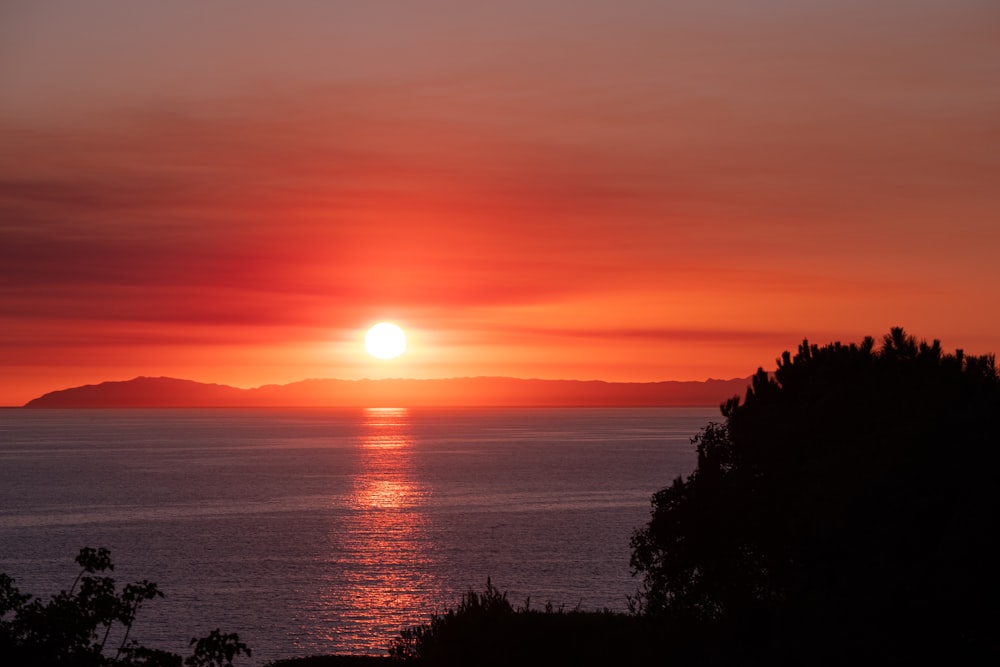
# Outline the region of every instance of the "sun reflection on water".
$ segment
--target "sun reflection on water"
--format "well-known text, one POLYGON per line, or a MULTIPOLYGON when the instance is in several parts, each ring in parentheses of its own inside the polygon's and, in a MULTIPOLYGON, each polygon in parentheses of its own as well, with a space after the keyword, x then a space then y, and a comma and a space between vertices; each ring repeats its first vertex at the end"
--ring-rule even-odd
POLYGON ((427 493, 414 474, 414 456, 408 411, 402 408, 365 409, 361 436, 358 442, 358 459, 346 505, 345 518, 331 537, 330 573, 320 594, 322 599, 316 625, 337 646, 350 648, 352 652, 384 653, 390 640, 404 627, 425 621, 432 610, 427 608, 428 599, 437 586, 430 572, 431 551, 426 529, 426 518, 422 509, 427 493))

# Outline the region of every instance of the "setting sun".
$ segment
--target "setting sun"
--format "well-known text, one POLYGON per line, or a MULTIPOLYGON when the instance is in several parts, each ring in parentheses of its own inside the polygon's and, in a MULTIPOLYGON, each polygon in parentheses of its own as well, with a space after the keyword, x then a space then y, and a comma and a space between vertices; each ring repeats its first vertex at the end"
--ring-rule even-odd
POLYGON ((397 357, 406 350, 406 337, 404 331, 397 325, 387 322, 381 322, 371 327, 365 337, 365 348, 370 355, 380 359, 391 359, 397 357))

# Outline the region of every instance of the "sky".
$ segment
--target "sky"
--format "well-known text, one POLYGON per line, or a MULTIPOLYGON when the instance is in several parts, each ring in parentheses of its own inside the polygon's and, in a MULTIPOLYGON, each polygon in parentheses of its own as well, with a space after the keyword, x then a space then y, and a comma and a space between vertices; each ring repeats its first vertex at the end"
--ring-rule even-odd
POLYGON ((902 325, 911 333, 975 355, 1000 351, 1000 5, 991 0, 525 1, 484 2, 228 0, 139 3, 126 0, 0 0, 0 405, 19 405, 47 391, 101 381, 160 375, 248 387, 316 378, 497 376, 640 381, 746 377, 802 342, 855 341, 902 325), (388 362, 364 354, 364 331, 382 319, 396 322, 408 332, 408 352, 388 362))

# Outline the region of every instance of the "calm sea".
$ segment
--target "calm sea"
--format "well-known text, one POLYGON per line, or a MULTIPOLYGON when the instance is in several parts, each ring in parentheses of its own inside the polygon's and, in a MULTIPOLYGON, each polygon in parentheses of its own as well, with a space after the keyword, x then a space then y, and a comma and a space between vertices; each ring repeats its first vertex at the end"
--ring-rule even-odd
POLYGON ((690 438, 707 422, 719 419, 717 409, 636 409, 96 410, 0 410, 0 571, 14 577, 22 591, 46 597, 70 586, 78 571, 73 559, 81 546, 110 547, 119 584, 144 579, 156 581, 167 596, 143 607, 132 635, 146 645, 187 654, 187 640, 216 628, 236 633, 254 649, 253 665, 278 658, 338 652, 380 654, 402 627, 426 621, 430 614, 456 604, 467 589, 483 590, 488 576, 517 605, 530 598, 532 606, 624 610, 638 583, 629 573, 629 535, 648 519, 651 493, 694 468, 695 457, 690 438))

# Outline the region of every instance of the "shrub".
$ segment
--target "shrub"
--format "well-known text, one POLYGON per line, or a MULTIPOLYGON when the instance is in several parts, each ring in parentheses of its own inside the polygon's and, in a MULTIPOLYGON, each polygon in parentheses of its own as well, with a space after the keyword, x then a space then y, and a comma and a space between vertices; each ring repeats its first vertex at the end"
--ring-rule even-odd
POLYGON ((528 603, 516 609, 488 578, 486 589, 482 594, 471 590, 462 598, 457 608, 432 617, 428 623, 403 630, 390 646, 390 655, 396 659, 431 666, 476 665, 486 667, 543 665, 547 667, 599 665, 647 665, 655 654, 657 643, 652 624, 642 617, 605 611, 593 612, 556 610, 550 603, 543 611, 530 610, 528 603))
MULTIPOLYGON (((182 657, 174 653, 144 647, 129 636, 138 612, 143 603, 164 596, 156 584, 145 580, 124 586, 121 592, 117 592, 114 578, 102 575, 115 569, 108 549, 84 547, 74 560, 82 568, 69 590, 55 595, 47 604, 29 594, 22 594, 8 575, 0 573, 0 663, 13 667, 98 667, 126 665, 143 665, 149 667, 182 667, 182 657), (115 647, 106 646, 116 625, 122 637, 115 647)), ((251 656, 251 650, 234 634, 224 634, 215 629, 205 638, 190 640, 194 650, 183 662, 186 667, 232 667, 234 657, 241 655, 251 656)))

